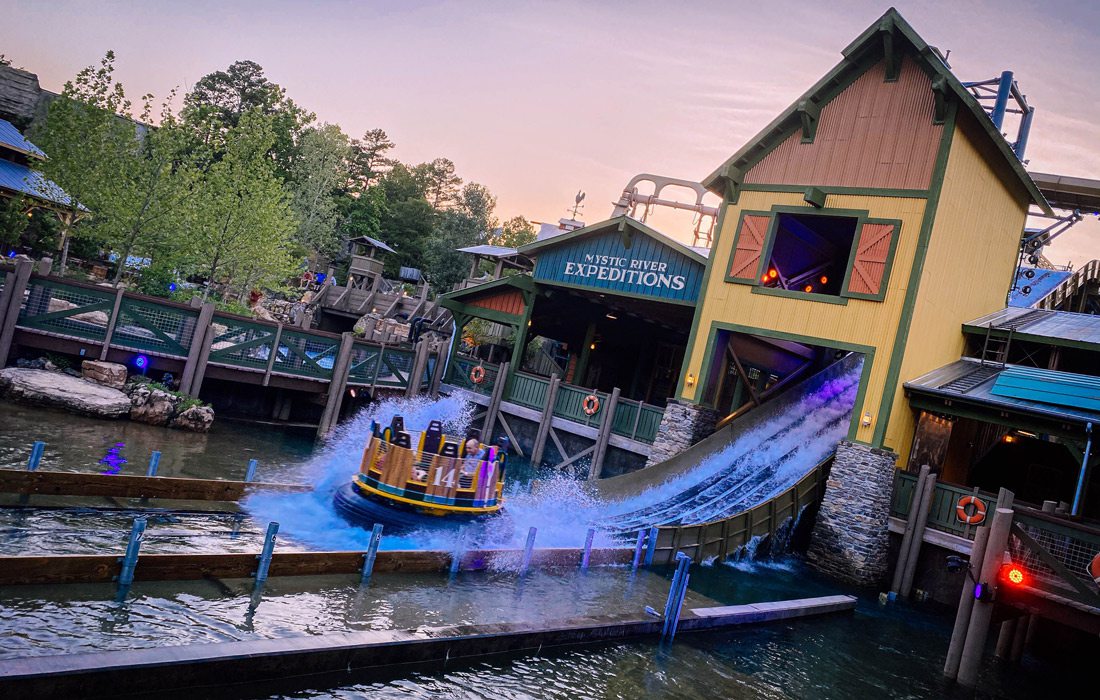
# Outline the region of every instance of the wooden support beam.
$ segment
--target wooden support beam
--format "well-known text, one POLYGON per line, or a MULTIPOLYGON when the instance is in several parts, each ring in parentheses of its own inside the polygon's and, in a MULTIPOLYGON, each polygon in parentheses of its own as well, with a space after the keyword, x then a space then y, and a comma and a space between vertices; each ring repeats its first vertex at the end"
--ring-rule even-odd
POLYGON ((180 478, 61 472, 0 469, 0 492, 27 494, 70 496, 97 496, 127 498, 156 498, 189 500, 237 501, 252 489, 268 489, 292 492, 306 492, 313 488, 308 485, 180 478))
POLYGON ((727 345, 727 351, 735 365, 738 374, 750 395, 751 401, 755 406, 759 406, 761 402, 760 398, 756 392, 755 388, 744 369, 731 345, 727 345))
MULTIPOLYGON (((346 331, 342 336, 337 356, 334 362, 332 373, 328 389, 328 394, 325 408, 318 426, 318 437, 325 437, 337 423, 350 368, 350 358, 354 340, 354 334, 346 331)), ((382 357, 381 351, 377 363, 381 365, 382 357)))
POLYGON ((620 394, 620 387, 614 387, 611 396, 603 408, 605 412, 601 421, 589 474, 589 480, 594 481, 598 479, 607 453, 615 413, 620 394))
MULTIPOLYGON (((970 688, 977 687, 982 660, 994 606, 992 601, 975 600, 963 648, 957 678, 960 685, 970 688)), ((987 544, 978 581, 986 585, 991 585, 994 581, 1003 559, 1003 553, 1007 548, 1013 520, 1013 511, 1008 508, 998 508, 993 515, 987 544)))
POLYGON ((498 419, 502 427, 509 439, 512 446, 520 457, 525 457, 522 447, 507 421, 503 412, 498 414, 498 419))
POLYGON ((279 322, 272 343, 267 364, 265 370, 262 386, 268 386, 273 368, 278 356, 278 352, 281 340, 281 336, 283 331, 283 324, 279 322))
POLYGON ((206 302, 201 305, 192 336, 188 354, 181 378, 180 391, 191 396, 198 396, 205 373, 212 342, 212 322, 214 310, 214 303, 206 302))
POLYGON ((112 309, 108 321, 104 339, 101 348, 99 358, 100 361, 105 361, 108 355, 113 337, 117 324, 120 308, 124 295, 124 289, 120 287, 116 289, 112 309))
POLYGON ((426 369, 428 358, 428 343, 426 339, 421 339, 417 344, 414 351, 414 357, 412 367, 408 379, 408 384, 405 394, 405 398, 410 398, 416 395, 420 392, 421 379, 426 369))
POLYGON ((29 260, 17 260, 15 270, 10 274, 0 295, 0 308, 4 319, 0 325, 0 368, 6 366, 10 351, 15 330, 24 296, 33 267, 33 262, 29 260))
POLYGON ((914 578, 931 506, 933 501, 937 479, 937 474, 929 473, 924 484, 920 510, 910 512, 910 518, 915 520, 914 535, 902 575, 900 587, 897 592, 904 597, 908 597, 911 591, 914 578))
POLYGON ((445 350, 441 347, 436 353, 436 360, 431 377, 429 392, 430 397, 434 399, 438 397, 440 387, 443 381, 443 377, 446 364, 445 350))
POLYGON ((499 365, 490 401, 483 426, 482 433, 482 442, 488 444, 492 438, 492 432, 495 426, 496 418, 499 412, 507 382, 508 374, 510 363, 506 361, 499 365))
POLYGON ((553 373, 551 376, 546 398, 533 447, 531 463, 536 469, 541 462, 545 449, 546 441, 550 432, 554 406, 561 381, 558 373, 553 373))

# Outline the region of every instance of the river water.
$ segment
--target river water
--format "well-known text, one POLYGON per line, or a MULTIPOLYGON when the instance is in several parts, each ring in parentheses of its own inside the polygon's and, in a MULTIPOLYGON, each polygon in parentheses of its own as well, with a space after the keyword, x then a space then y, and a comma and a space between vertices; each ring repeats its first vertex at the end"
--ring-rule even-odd
MULTIPOLYGON (((876 591, 850 591, 818 578, 794 559, 768 563, 692 567, 693 594, 728 604, 848 592, 861 596, 856 613, 710 634, 684 635, 669 649, 646 643, 624 643, 350 683, 339 688, 289 685, 270 697, 565 698, 922 698, 976 696, 943 683, 940 673, 953 619, 953 612, 932 605, 878 604, 876 591)), ((259 607, 249 607, 249 581, 138 583, 125 603, 116 603, 111 586, 0 587, 0 656, 73 653, 97 649, 315 634, 363 629, 566 618, 597 610, 636 610, 646 604, 661 609, 667 582, 647 573, 634 585, 625 570, 578 575, 574 572, 540 572, 521 583, 511 572, 464 574, 453 582, 442 576, 379 575, 365 593, 351 577, 271 579, 259 607)), ((152 515, 143 551, 256 551, 267 521, 281 521, 280 549, 363 548, 367 533, 342 521, 331 512, 329 491, 356 471, 368 414, 351 421, 326 445, 315 446, 311 436, 222 421, 205 437, 130 423, 97 420, 0 403, 0 467, 23 468, 34 439, 48 443, 42 469, 144 474, 150 451, 162 451, 160 475, 240 479, 250 458, 260 461, 259 480, 315 483, 313 494, 267 494, 249 499, 241 513, 152 515)), ((0 509, 0 554, 122 552, 132 512, 0 509)), ((539 526, 539 545, 581 546, 586 520, 602 508, 565 482, 554 482, 534 495, 515 487, 508 527, 492 534, 492 544, 516 544, 531 526, 539 526)), ((1030 698, 1055 694, 1083 674, 1029 654, 1022 669, 987 664, 979 697, 1030 698)), ((430 413, 459 424, 466 418, 458 402, 401 404, 411 426, 430 413)), ((385 548, 453 547, 453 534, 384 538, 385 548)))

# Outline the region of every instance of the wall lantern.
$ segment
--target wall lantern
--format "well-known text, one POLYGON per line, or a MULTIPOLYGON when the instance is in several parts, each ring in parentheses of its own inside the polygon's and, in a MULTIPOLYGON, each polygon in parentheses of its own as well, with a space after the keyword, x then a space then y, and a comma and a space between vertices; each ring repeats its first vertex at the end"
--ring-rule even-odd
POLYGON ((689 387, 693 387, 696 382, 696 378, 694 374, 689 372, 686 377, 685 384, 689 387))
POLYGON ((872 424, 872 414, 868 411, 863 414, 861 422, 862 427, 866 428, 872 424))

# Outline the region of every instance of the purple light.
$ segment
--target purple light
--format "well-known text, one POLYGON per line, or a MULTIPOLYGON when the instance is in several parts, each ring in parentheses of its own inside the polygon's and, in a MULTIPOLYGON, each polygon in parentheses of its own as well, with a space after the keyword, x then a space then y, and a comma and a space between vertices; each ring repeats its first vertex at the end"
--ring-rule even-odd
POLYGON ((174 282, 173 282, 168 285, 168 290, 172 292, 175 292, 178 288, 176 283, 174 282))
POLYGON ((976 583, 974 590, 974 598, 977 600, 982 600, 983 587, 983 583, 976 583))
POLYGON ((144 371, 149 365, 149 358, 144 355, 137 355, 134 359, 134 364, 137 369, 144 371))
POLYGON ((13 251, 10 251, 7 257, 11 258, 15 258, 17 254, 16 251, 12 250, 13 251))
POLYGON ((120 451, 125 447, 125 443, 115 443, 114 447, 109 448, 107 452, 99 462, 101 464, 107 465, 108 469, 104 470, 101 474, 118 474, 127 462, 125 458, 121 456, 120 451))

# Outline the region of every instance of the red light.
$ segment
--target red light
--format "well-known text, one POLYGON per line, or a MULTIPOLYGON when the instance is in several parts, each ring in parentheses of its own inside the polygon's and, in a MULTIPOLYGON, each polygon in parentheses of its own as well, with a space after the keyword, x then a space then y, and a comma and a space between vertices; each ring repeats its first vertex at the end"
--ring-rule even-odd
POLYGON ((762 276, 761 281, 766 283, 769 279, 769 275, 766 273, 762 276))
POLYGON ((806 285, 804 288, 804 292, 809 293, 813 291, 813 286, 811 285, 806 285))
POLYGON ((778 275, 777 270, 773 269, 771 269, 768 273, 768 277, 771 279, 775 279, 778 275))
POLYGON ((1021 586, 1025 584, 1026 578, 1025 572, 1020 566, 1013 564, 1007 564, 1004 568, 1004 572, 1003 579, 1016 586, 1021 586))
POLYGON ((828 283, 828 277, 824 275, 820 277, 820 283, 824 285, 828 283))

